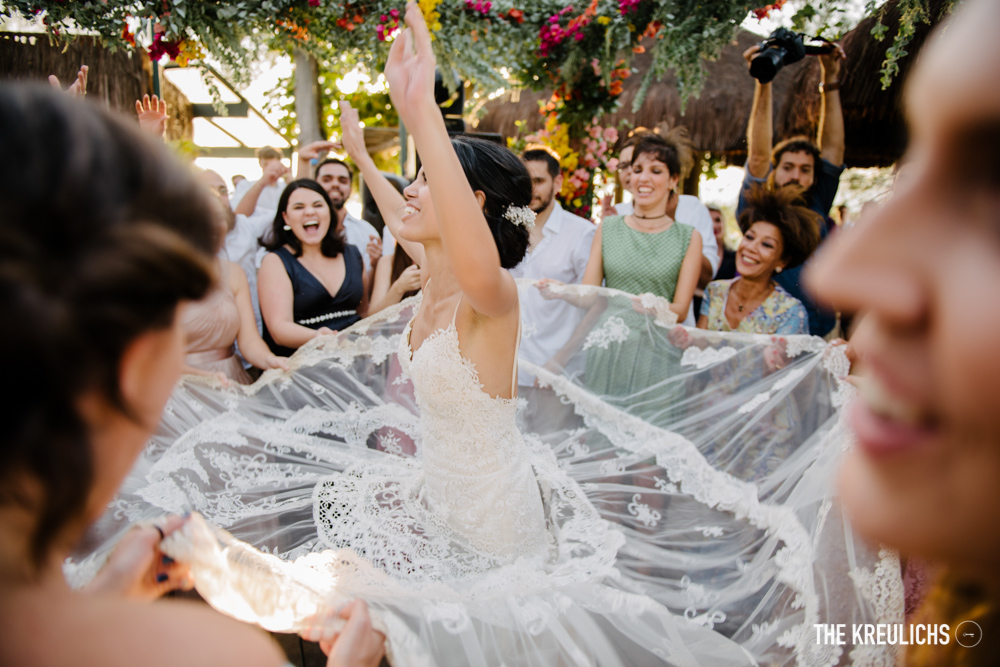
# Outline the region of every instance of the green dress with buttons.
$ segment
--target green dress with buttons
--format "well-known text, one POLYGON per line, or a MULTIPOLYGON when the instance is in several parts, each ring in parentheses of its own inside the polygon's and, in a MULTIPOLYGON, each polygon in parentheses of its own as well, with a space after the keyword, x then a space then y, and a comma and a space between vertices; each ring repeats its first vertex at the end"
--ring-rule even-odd
MULTIPOLYGON (((659 355, 650 354, 655 341, 666 339, 667 329, 655 324, 651 316, 617 311, 629 330, 627 339, 619 343, 612 343, 612 348, 587 355, 586 383, 589 389, 633 413, 658 423, 657 417, 669 418, 669 405, 679 397, 657 391, 657 384, 677 372, 682 350, 663 354, 663 349, 676 350, 671 346, 658 345, 659 355)), ((602 258, 606 287, 638 295, 648 293, 673 301, 682 265, 691 242, 693 227, 675 222, 665 230, 657 233, 642 232, 629 227, 621 215, 605 218, 602 224, 602 258)), ((598 327, 606 324, 599 321, 598 327)))

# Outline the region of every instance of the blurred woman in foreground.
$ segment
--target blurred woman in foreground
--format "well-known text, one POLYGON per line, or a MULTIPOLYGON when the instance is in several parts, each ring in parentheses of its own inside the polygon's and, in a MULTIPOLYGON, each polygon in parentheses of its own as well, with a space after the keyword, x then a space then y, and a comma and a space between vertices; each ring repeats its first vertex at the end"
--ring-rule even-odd
MULTIPOLYGON (((276 646, 263 634, 200 605, 176 601, 153 605, 143 603, 188 584, 188 572, 162 555, 157 544, 183 522, 176 516, 129 530, 86 591, 73 591, 64 580, 62 565, 88 528, 105 510, 155 427, 182 369, 184 342, 177 312, 181 303, 202 298, 212 287, 215 237, 208 197, 184 168, 169 158, 164 147, 103 111, 49 89, 0 84, 0 204, 5 216, 0 232, 0 341, 9 352, 7 377, 18 390, 6 392, 0 411, 5 430, 0 455, 0 625, 0 664, 13 665, 221 665, 277 667, 286 663, 276 646)), ((346 627, 337 644, 350 649, 346 627)), ((354 628, 364 619, 363 611, 352 615, 354 628)))
POLYGON ((839 310, 867 312, 863 330, 851 341, 867 372, 849 417, 859 445, 849 453, 841 473, 841 495, 857 527, 870 538, 897 548, 906 556, 922 556, 945 567, 914 623, 948 624, 951 637, 947 645, 910 645, 907 665, 995 664, 997 639, 1000 633, 1000 355, 996 342, 1000 314, 1000 154, 994 148, 1000 144, 1000 46, 993 33, 1000 20, 1000 3, 981 0, 964 4, 950 22, 928 44, 908 82, 907 99, 911 141, 906 178, 863 224, 841 234, 808 271, 809 286, 818 297, 839 310))

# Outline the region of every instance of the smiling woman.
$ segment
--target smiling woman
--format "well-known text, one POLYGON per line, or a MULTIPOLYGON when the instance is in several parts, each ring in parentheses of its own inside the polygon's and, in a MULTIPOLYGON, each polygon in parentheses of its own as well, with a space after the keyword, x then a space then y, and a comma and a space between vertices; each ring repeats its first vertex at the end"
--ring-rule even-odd
POLYGON ((774 191, 760 187, 748 194, 747 205, 738 220, 744 235, 736 255, 736 269, 740 276, 730 280, 714 281, 707 286, 698 323, 699 328, 717 331, 788 335, 809 333, 807 313, 801 302, 792 296, 773 280, 774 274, 799 265, 814 251, 820 239, 818 216, 808 209, 792 204, 800 192, 787 189, 774 191))
POLYGON ((843 501, 859 529, 872 539, 944 565, 946 573, 922 612, 929 621, 948 624, 954 634, 960 622, 973 620, 982 628, 982 644, 970 649, 952 642, 942 647, 917 647, 907 665, 996 664, 996 640, 1000 631, 1000 356, 996 342, 1000 319, 1000 156, 996 149, 1000 135, 1000 44, 992 35, 1000 20, 999 3, 983 0, 965 3, 944 31, 939 31, 908 80, 907 103, 911 140, 905 178, 871 216, 833 242, 811 269, 807 279, 818 297, 841 310, 865 312, 863 327, 851 341, 865 368, 862 396, 849 415, 859 445, 848 454, 839 479, 843 501))
POLYGON ((313 180, 301 179, 289 184, 282 194, 272 228, 272 241, 261 244, 270 251, 262 262, 258 278, 259 299, 264 326, 264 338, 275 355, 292 355, 298 348, 318 335, 345 328, 362 318, 367 308, 368 296, 360 250, 344 242, 332 221, 332 205, 324 189, 313 180))

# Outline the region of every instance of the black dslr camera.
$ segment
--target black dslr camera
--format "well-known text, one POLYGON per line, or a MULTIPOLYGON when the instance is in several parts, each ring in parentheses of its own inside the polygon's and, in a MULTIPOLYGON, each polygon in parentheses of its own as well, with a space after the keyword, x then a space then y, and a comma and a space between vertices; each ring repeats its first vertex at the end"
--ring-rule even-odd
POLYGON ((769 35, 767 39, 760 43, 760 51, 751 59, 750 68, 750 74, 762 83, 767 83, 773 80, 782 67, 801 60, 807 55, 817 55, 831 53, 835 47, 828 41, 819 39, 820 44, 805 44, 807 37, 804 33, 796 33, 785 28, 778 28, 769 35))

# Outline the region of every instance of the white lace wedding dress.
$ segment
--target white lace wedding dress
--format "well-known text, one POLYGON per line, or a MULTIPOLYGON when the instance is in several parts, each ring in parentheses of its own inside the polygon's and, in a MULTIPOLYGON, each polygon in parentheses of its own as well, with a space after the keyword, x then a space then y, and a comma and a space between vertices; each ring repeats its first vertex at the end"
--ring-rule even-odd
MULTIPOLYGON (((194 378, 179 385, 157 433, 92 537, 97 548, 66 566, 68 576, 80 582, 92 575, 115 536, 129 524, 168 511, 195 510, 255 550, 220 534, 213 547, 224 551, 202 593, 223 610, 271 629, 293 631, 318 604, 362 597, 387 631, 392 663, 399 665, 615 665, 894 664, 893 647, 817 645, 814 623, 902 622, 902 591, 895 556, 861 544, 839 511, 833 489, 837 462, 848 440, 838 413, 850 390, 839 379, 848 370, 842 353, 809 336, 784 338, 703 332, 673 326, 660 302, 596 288, 574 288, 593 298, 577 315, 585 334, 568 372, 556 374, 521 360, 543 387, 552 399, 542 411, 522 399, 493 398, 483 391, 474 365, 461 356, 455 325, 433 333, 414 354, 409 347, 409 322, 419 296, 297 353, 292 374, 270 372, 251 388, 217 388, 194 378), (597 385, 617 388, 600 396, 588 388, 586 369, 597 355, 629 356, 632 367, 652 359, 671 371, 654 385, 604 377, 597 385)), ((522 325, 525 338, 538 329, 527 317, 522 325)))

